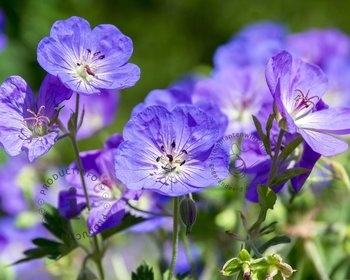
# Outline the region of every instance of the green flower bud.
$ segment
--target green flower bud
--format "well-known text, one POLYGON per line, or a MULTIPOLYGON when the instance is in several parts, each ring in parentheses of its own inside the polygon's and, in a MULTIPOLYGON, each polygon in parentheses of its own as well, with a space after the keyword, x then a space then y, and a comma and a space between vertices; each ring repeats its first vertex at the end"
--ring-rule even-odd
POLYGON ((195 203, 192 199, 188 197, 185 197, 181 200, 180 205, 180 216, 182 221, 186 227, 186 234, 189 234, 196 219, 197 213, 197 208, 195 203))

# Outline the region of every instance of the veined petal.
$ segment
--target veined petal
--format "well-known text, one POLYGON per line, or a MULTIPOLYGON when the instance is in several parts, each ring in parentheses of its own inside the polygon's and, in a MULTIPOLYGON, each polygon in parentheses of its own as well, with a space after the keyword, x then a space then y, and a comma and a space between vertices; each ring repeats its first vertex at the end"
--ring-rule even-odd
POLYGON ((117 67, 113 64, 104 63, 98 65, 99 69, 94 78, 92 78, 91 85, 96 88, 111 89, 119 90, 133 86, 140 78, 140 70, 138 66, 132 63, 128 63, 122 66, 117 67))
POLYGON ((125 214, 125 206, 126 204, 124 200, 119 200, 113 203, 111 202, 102 203, 99 207, 94 207, 90 212, 88 219, 88 225, 89 231, 91 235, 95 235, 103 231, 116 226, 120 224, 121 221, 125 214))
POLYGON ((350 108, 331 108, 323 110, 314 112, 299 119, 295 121, 296 125, 301 128, 306 129, 310 129, 315 130, 320 132, 336 134, 346 134, 350 133, 350 121, 349 123, 350 115, 350 108))
POLYGON ((292 57, 287 51, 283 51, 278 54, 270 59, 267 64, 265 72, 266 79, 269 89, 274 97, 278 86, 281 96, 282 101, 284 103, 288 96, 289 92, 289 87, 291 75, 292 61, 292 57))
POLYGON ((60 82, 58 78, 52 75, 48 74, 43 81, 41 85, 39 90, 37 103, 37 107, 40 108, 40 106, 45 106, 45 109, 41 111, 41 115, 46 116, 52 121, 56 113, 57 113, 56 108, 61 102, 70 98, 73 92, 67 88, 60 82))
POLYGON ((327 134, 308 129, 299 129, 299 131, 302 136, 307 143, 313 150, 314 151, 324 156, 332 156, 345 152, 348 148, 348 144, 345 142, 327 134))
POLYGON ((123 34, 118 28, 113 25, 109 24, 103 24, 95 27, 92 31, 90 37, 89 44, 88 44, 91 48, 92 52, 98 51, 105 56, 103 60, 99 60, 101 63, 106 64, 114 65, 116 68, 123 65, 127 63, 131 56, 133 51, 133 45, 131 39, 123 34))
POLYGON ((198 158, 199 154, 202 154, 210 150, 214 145, 219 135, 219 130, 216 122, 203 111, 198 109, 194 106, 190 105, 179 105, 172 111, 173 115, 172 125, 176 133, 175 143, 180 150, 185 150, 193 157, 198 158))
POLYGON ((27 109, 35 110, 35 106, 34 95, 32 91, 29 86, 24 79, 19 76, 11 76, 6 79, 0 87, 0 101, 7 109, 3 107, 4 113, 8 110, 8 113, 15 113, 24 116, 28 115, 27 109))
POLYGON ((23 149, 28 155, 28 159, 32 162, 37 158, 45 154, 50 150, 57 140, 58 138, 59 133, 56 131, 40 137, 37 137, 33 138, 29 141, 24 141, 22 150, 23 149))

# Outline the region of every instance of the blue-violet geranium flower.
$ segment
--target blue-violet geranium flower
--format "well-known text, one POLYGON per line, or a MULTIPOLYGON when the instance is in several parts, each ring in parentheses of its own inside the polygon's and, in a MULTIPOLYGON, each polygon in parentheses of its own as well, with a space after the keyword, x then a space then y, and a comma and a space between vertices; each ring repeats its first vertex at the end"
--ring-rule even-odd
POLYGON ((321 99, 326 92, 327 84, 327 78, 323 71, 316 65, 307 63, 297 58, 292 57, 288 52, 284 51, 269 60, 266 70, 266 76, 267 82, 275 102, 276 108, 281 116, 280 125, 286 130, 291 133, 299 133, 310 147, 316 152, 325 156, 332 156, 343 152, 348 149, 348 144, 331 135, 333 134, 346 134, 350 133, 350 108, 333 108, 318 110, 318 105, 323 102, 321 99))
POLYGON ((229 157, 228 152, 220 148, 216 150, 215 155, 211 155, 220 131, 215 121, 207 114, 196 106, 190 105, 178 105, 171 112, 161 106, 149 106, 131 119, 124 128, 123 135, 125 141, 118 147, 115 158, 115 166, 118 177, 129 189, 149 189, 168 196, 178 196, 197 191, 216 184, 217 180, 211 173, 209 165, 213 164, 219 178, 225 179, 228 173, 229 157))
POLYGON ((84 19, 79 17, 74 16, 66 20, 56 21, 53 25, 49 36, 42 39, 38 46, 38 62, 47 72, 58 77, 67 87, 78 93, 90 95, 100 93, 102 89, 106 89, 117 90, 133 86, 139 80, 140 70, 137 66, 128 62, 133 51, 133 47, 131 39, 120 32, 114 25, 106 24, 98 25, 92 31, 88 22, 84 19))
POLYGON ((10 76, 0 87, 0 112, 1 116, 0 123, 0 142, 2 146, 9 155, 15 156, 24 151, 28 154, 29 161, 32 161, 37 158, 48 152, 57 140, 59 135, 59 128, 54 123, 57 113, 57 106, 64 100, 70 98, 72 92, 61 84, 55 76, 47 75, 40 87, 37 100, 35 101, 33 92, 25 81, 20 76, 10 76))

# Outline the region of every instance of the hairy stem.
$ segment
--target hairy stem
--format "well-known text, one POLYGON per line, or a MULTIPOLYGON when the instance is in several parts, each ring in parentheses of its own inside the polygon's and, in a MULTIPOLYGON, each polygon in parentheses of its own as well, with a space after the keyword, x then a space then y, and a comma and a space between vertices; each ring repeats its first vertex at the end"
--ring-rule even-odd
MULTIPOLYGON (((81 160, 79 148, 77 142, 76 135, 78 127, 77 128, 78 123, 79 107, 79 94, 76 94, 76 107, 74 124, 75 126, 74 131, 70 132, 70 137, 74 153, 74 155, 78 168, 82 185, 86 202, 87 207, 90 212, 91 208, 91 207, 84 176, 85 174, 81 160)), ((102 256, 101 253, 99 246, 98 240, 96 236, 93 236, 92 239, 93 239, 94 247, 94 260, 97 266, 100 277, 101 280, 104 280, 104 273, 101 261, 102 256)))
POLYGON ((175 197, 174 199, 173 228, 173 240, 172 253, 172 257, 170 267, 169 269, 168 280, 171 280, 174 273, 174 271, 177 255, 178 248, 179 230, 178 228, 179 224, 179 197, 175 197))
POLYGON ((271 167, 268 179, 268 186, 270 187, 272 179, 276 176, 279 170, 278 169, 278 162, 277 162, 281 147, 284 134, 284 130, 282 128, 279 133, 277 143, 276 145, 271 167))

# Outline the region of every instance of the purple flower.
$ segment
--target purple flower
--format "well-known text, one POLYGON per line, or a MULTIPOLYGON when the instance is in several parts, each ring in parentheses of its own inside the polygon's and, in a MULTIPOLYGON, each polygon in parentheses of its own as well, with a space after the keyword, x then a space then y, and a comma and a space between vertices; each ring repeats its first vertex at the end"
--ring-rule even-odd
POLYGON ((24 258, 22 252, 28 249, 32 244, 31 240, 40 236, 46 236, 47 232, 42 225, 37 225, 30 228, 17 228, 15 225, 15 219, 9 218, 0 218, 0 228, 2 229, 0 233, 0 266, 1 276, 7 275, 7 273, 15 273, 15 279, 21 279, 25 280, 36 279, 41 279, 46 280, 53 279, 46 270, 43 260, 33 260, 30 262, 26 262, 13 266, 9 265, 22 258, 24 258))
POLYGON ((0 209, 6 213, 12 215, 16 215, 28 209, 28 207, 22 188, 21 188, 18 176, 20 171, 28 164, 28 160, 22 156, 18 156, 16 157, 8 158, 5 164, 0 166, 0 209))
POLYGON ((324 97, 324 101, 328 104, 332 106, 344 106, 344 104, 349 107, 350 103, 350 81, 348 77, 350 76, 350 60, 341 59, 340 57, 336 59, 331 59, 328 63, 323 69, 327 75, 328 79, 328 88, 327 93, 324 97))
POLYGON ((140 112, 149 106, 155 105, 159 105, 164 107, 171 111, 175 106, 182 104, 192 104, 197 106, 201 109, 205 111, 216 121, 221 133, 220 132, 220 137, 223 136, 227 128, 228 122, 226 115, 222 112, 218 106, 214 101, 206 99, 196 98, 196 102, 193 102, 193 93, 196 85, 201 79, 197 77, 189 77, 179 81, 174 84, 167 89, 160 89, 152 90, 146 97, 144 102, 138 105, 134 108, 132 112, 132 116, 136 116, 140 112))
POLYGON ((133 51, 133 47, 131 39, 120 32, 115 26, 108 24, 98 25, 92 31, 89 24, 85 19, 75 16, 65 20, 56 21, 53 25, 49 36, 42 39, 38 46, 38 62, 47 72, 58 77, 64 85, 76 92, 89 95, 99 93, 104 89, 117 90, 133 86, 139 79, 140 71, 137 66, 128 62, 133 51))
MULTIPOLYGON (((247 199, 253 202, 258 202, 258 187, 262 184, 268 184, 268 178, 272 165, 272 161, 266 154, 261 152, 261 150, 256 147, 256 149, 251 149, 247 152, 244 152, 241 157, 245 163, 248 163, 248 167, 244 171, 245 174, 251 177, 251 178, 247 187, 246 196, 247 199), (250 163, 254 161, 254 165, 250 163)), ((310 175, 311 171, 321 155, 315 152, 303 141, 300 148, 292 154, 291 158, 284 162, 280 168, 279 173, 281 173, 287 169, 298 167, 310 169, 310 172, 295 177, 290 181, 294 190, 298 193, 310 175), (300 157, 294 156, 302 149, 302 153, 300 157)), ((287 144, 296 138, 288 133, 284 138, 281 148, 281 152, 287 144)), ((282 190, 285 184, 283 184, 273 189, 276 193, 282 190)), ((273 140, 272 145, 276 144, 273 140)))
POLYGON ((332 60, 336 58, 348 59, 350 54, 350 38, 345 34, 335 29, 328 29, 320 30, 314 29, 316 30, 310 30, 300 33, 292 34, 287 37, 287 48, 293 53, 301 57, 308 62, 316 64, 323 68, 332 60))
POLYGON ((268 64, 266 70, 266 77, 268 85, 275 101, 276 106, 281 116, 280 125, 290 133, 299 133, 310 147, 314 151, 325 156, 332 156, 343 152, 348 149, 348 144, 331 135, 333 134, 346 134, 350 133, 350 125, 349 121, 350 113, 350 108, 333 108, 321 110, 317 110, 317 107, 326 90, 327 84, 327 78, 323 72, 318 66, 304 62, 300 59, 294 58, 287 52, 283 51, 271 59, 268 64))
POLYGON ((227 177, 229 158, 228 153, 220 148, 212 152, 220 132, 214 120, 203 111, 192 105, 179 105, 170 112, 165 108, 160 106, 150 106, 131 119, 124 128, 123 135, 125 141, 118 147, 115 158, 115 165, 117 177, 130 189, 138 190, 143 189, 149 189, 168 196, 178 196, 197 191, 216 184, 218 180, 210 173, 210 164, 214 164, 218 177, 223 179, 227 177))
POLYGON ((0 10, 0 51, 2 51, 3 50, 7 43, 7 39, 5 35, 3 33, 4 29, 4 25, 5 21, 4 16, 2 10, 0 10))
MULTIPOLYGON (((81 113, 84 107, 84 120, 81 127, 79 128, 77 136, 79 140, 80 139, 88 138, 100 130, 107 126, 112 124, 115 119, 116 114, 119 103, 119 93, 114 91, 104 90, 101 95, 88 96, 80 95, 80 108, 79 110, 81 113)), ((61 104, 65 107, 60 111, 60 119, 63 124, 67 124, 72 113, 75 109, 75 97, 65 101, 61 104)))
POLYGON ((259 23, 253 24, 246 27, 241 31, 227 43, 218 48, 214 56, 214 64, 216 68, 220 69, 233 66, 239 67, 256 65, 259 66, 265 66, 269 58, 284 49, 284 41, 287 31, 283 25, 272 22, 261 22, 259 23))
MULTIPOLYGON (((173 218, 169 216, 158 216, 150 214, 137 211, 130 207, 127 207, 127 211, 133 216, 142 217, 147 220, 129 228, 128 227, 128 231, 133 232, 152 232, 160 227, 168 229, 168 225, 171 231, 173 218)), ((166 207, 166 203, 170 200, 170 196, 164 196, 152 191, 144 191, 138 201, 134 200, 129 202, 132 206, 136 207, 139 209, 149 211, 160 214, 170 214, 166 207)))
POLYGON ((240 132, 251 132, 255 130, 254 124, 252 120, 252 115, 260 116, 266 114, 265 106, 271 107, 272 101, 271 97, 265 84, 261 81, 262 77, 262 72, 257 67, 244 67, 240 68, 234 67, 227 67, 215 72, 214 72, 211 78, 204 79, 198 82, 193 93, 193 101, 198 102, 202 100, 211 101, 218 106, 223 113, 228 117, 228 127, 225 133, 240 132))
POLYGON ((67 89, 60 83, 56 77, 47 74, 40 88, 36 102, 32 91, 25 81, 21 77, 15 76, 10 77, 0 86, 0 112, 2 117, 0 121, 0 142, 2 146, 9 155, 14 156, 19 155, 22 151, 26 152, 30 161, 32 161, 37 158, 48 152, 57 140, 59 133, 59 129, 54 124, 57 113, 56 107, 64 100, 71 97, 71 91, 67 89))
MULTIPOLYGON (((106 143, 104 149, 100 150, 85 152, 81 153, 81 158, 84 170, 84 174, 91 206, 88 219, 88 226, 90 234, 94 235, 108 229, 116 226, 120 223, 126 212, 126 201, 131 200, 138 199, 142 192, 133 191, 126 189, 115 176, 114 169, 114 162, 113 162, 115 150, 123 140, 120 135, 114 134, 106 143)), ((58 205, 61 215, 67 218, 71 218, 79 214, 86 206, 84 192, 80 180, 80 176, 75 163, 70 168, 77 171, 67 176, 67 180, 72 187, 69 190, 60 192, 58 205)))

